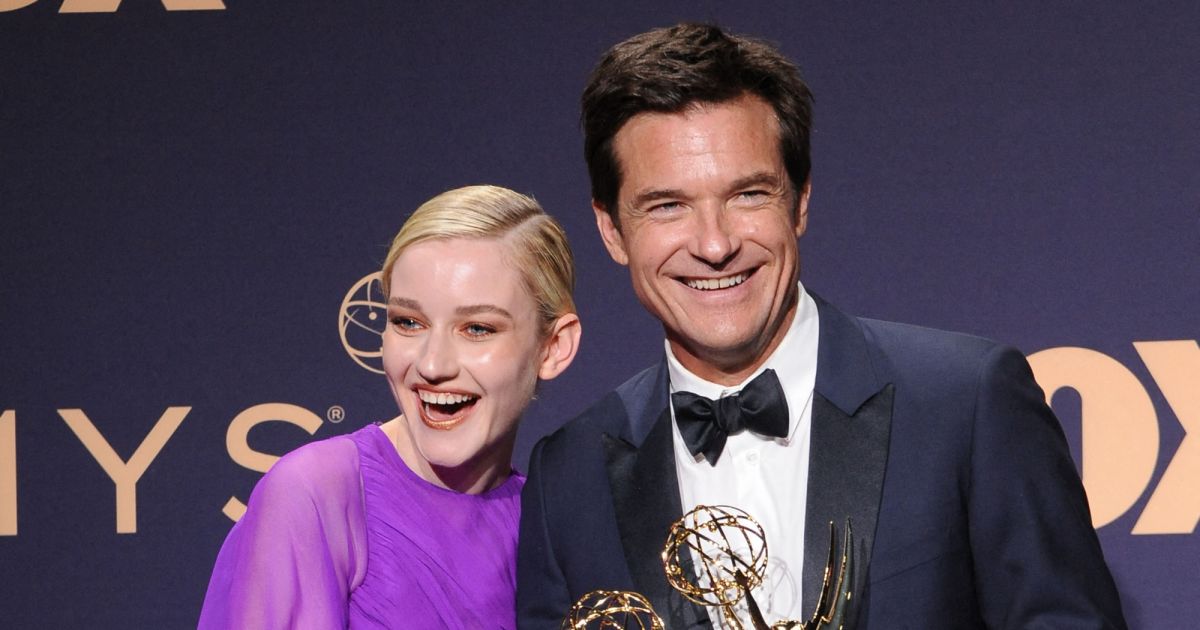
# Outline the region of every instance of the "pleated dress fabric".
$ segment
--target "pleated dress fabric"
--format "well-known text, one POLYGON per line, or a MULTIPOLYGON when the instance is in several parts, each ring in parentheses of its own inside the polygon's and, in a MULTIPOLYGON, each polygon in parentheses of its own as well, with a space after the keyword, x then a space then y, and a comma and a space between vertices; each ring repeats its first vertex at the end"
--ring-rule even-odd
POLYGON ((370 425, 353 433, 306 445, 283 458, 258 482, 245 514, 231 530, 219 554, 201 614, 199 628, 515 628, 516 549, 520 491, 525 479, 514 473, 497 488, 479 495, 462 494, 433 485, 411 472, 378 425, 370 425))

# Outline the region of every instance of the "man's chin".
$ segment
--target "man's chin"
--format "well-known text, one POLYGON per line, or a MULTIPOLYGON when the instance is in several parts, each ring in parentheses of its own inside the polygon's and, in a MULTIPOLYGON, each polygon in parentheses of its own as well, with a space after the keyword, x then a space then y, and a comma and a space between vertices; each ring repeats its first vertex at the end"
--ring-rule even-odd
POLYGON ((672 351, 677 359, 687 368, 698 376, 703 376, 703 372, 714 370, 725 373, 734 373, 752 368, 766 358, 766 348, 760 343, 763 339, 763 334, 751 335, 714 335, 710 329, 709 334, 697 337, 687 338, 684 342, 680 342, 681 337, 677 335, 670 338, 672 351))

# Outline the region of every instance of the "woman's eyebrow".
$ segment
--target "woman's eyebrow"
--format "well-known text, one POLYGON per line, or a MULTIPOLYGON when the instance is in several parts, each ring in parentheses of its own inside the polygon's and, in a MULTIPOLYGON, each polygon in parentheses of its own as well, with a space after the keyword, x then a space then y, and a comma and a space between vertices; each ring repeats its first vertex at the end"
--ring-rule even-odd
POLYGON ((456 313, 461 316, 467 316, 476 315, 482 313, 494 313, 513 320, 513 316, 505 308, 490 304, 479 304, 477 305, 461 306, 456 309, 456 313))

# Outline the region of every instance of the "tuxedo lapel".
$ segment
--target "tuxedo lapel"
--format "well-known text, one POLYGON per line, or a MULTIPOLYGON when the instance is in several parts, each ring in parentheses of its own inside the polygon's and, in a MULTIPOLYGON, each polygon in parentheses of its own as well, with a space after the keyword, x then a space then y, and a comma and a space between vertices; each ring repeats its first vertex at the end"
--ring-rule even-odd
POLYGON ((683 515, 675 466, 670 409, 666 405, 667 390, 664 365, 663 378, 655 379, 653 391, 620 392, 622 398, 639 404, 632 408, 630 434, 626 437, 603 434, 606 463, 620 537, 626 562, 635 587, 646 598, 670 628, 688 628, 708 625, 708 618, 702 608, 687 601, 668 584, 661 557, 671 525, 683 515), (646 402, 662 400, 661 406, 646 402), (658 407, 657 414, 650 416, 654 407, 658 407))
MULTIPOLYGON (((861 602, 871 555, 887 458, 894 387, 890 385, 861 406, 854 415, 848 416, 819 394, 815 394, 812 421, 812 441, 810 455, 805 526, 803 585, 805 610, 815 610, 829 557, 829 523, 837 527, 837 552, 839 564, 845 537, 845 522, 849 519, 853 535, 851 602, 861 602)), ((853 621, 854 614, 846 616, 853 621)))
MULTIPOLYGON (((813 403, 811 441, 805 527, 805 556, 803 566, 803 598, 808 611, 816 607, 829 554, 829 522, 837 525, 839 552, 846 518, 851 520, 854 537, 852 603, 847 626, 852 628, 866 583, 888 454, 894 388, 877 378, 867 341, 857 323, 814 295, 819 311, 818 363, 813 403)), ((618 391, 630 420, 619 436, 604 435, 606 463, 623 551, 634 585, 647 598, 671 629, 711 625, 704 609, 685 600, 667 583, 660 556, 671 524, 682 515, 674 457, 666 368, 664 363, 618 391)))
POLYGON ((858 324, 819 298, 815 298, 819 309, 820 331, 817 378, 813 401, 811 442, 806 507, 803 580, 803 599, 806 610, 814 610, 818 601, 829 553, 829 523, 836 525, 839 563, 846 519, 850 520, 853 533, 852 605, 847 618, 851 628, 862 601, 875 534, 889 447, 894 386, 880 382, 875 373, 868 345, 858 324))

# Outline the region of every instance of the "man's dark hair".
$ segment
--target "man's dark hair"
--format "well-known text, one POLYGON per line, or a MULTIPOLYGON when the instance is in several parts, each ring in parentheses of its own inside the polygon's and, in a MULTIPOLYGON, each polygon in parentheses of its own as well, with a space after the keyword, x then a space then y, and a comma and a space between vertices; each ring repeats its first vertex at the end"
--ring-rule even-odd
POLYGON ((630 118, 642 112, 678 113, 695 104, 726 102, 748 93, 760 97, 773 107, 781 129, 780 146, 783 162, 795 189, 804 185, 809 176, 812 96, 797 67, 770 44, 755 39, 728 34, 715 25, 681 24, 636 35, 610 48, 593 71, 582 97, 581 120, 585 135, 585 155, 592 186, 592 197, 617 221, 616 203, 622 175, 612 146, 615 135, 630 118))

